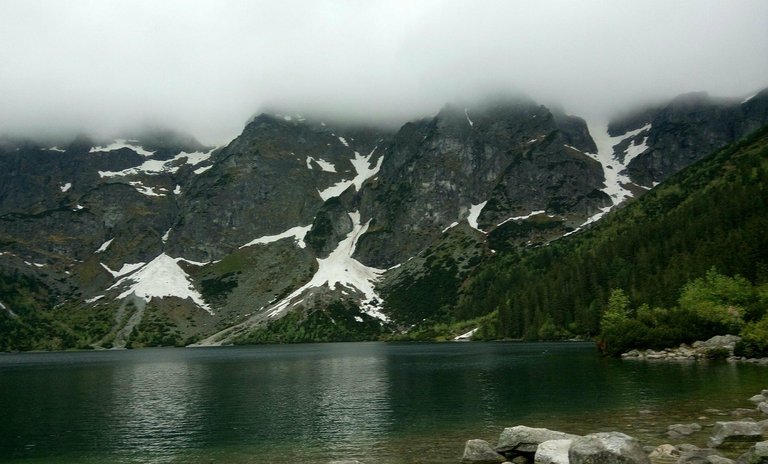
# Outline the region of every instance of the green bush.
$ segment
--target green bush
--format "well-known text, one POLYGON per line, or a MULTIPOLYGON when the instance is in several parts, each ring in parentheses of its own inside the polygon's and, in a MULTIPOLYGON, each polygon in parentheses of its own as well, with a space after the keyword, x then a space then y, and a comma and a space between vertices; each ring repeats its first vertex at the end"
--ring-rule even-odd
POLYGON ((768 315, 759 321, 747 324, 741 332, 742 340, 738 342, 735 348, 735 355, 751 358, 768 357, 768 315))

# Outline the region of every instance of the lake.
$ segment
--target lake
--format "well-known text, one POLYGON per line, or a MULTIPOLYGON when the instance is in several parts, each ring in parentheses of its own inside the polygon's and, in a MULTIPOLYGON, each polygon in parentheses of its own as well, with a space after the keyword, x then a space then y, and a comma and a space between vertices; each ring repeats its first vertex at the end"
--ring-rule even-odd
MULTIPOLYGON (((663 444, 667 425, 682 422, 728 420, 736 407, 755 407, 746 399, 768 387, 768 372, 765 367, 723 362, 643 362, 601 358, 591 343, 345 343, 245 347, 181 348, 80 352, 0 354, 0 462, 27 463, 328 463, 334 460, 358 460, 363 463, 458 463, 466 440, 479 437, 495 443, 503 427, 522 424, 578 433, 618 430, 640 438, 644 444, 663 444)), ((703 444, 707 431, 687 441, 703 444)))

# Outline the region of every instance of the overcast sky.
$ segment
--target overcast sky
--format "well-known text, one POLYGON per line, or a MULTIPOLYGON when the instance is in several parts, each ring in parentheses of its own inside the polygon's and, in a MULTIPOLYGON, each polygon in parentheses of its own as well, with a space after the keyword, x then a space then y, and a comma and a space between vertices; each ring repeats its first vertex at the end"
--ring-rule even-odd
POLYGON ((768 85, 768 0, 740 0, 544 1, 540 0, 466 1, 276 0, 272 1, 170 0, 0 0, 0 133, 38 133, 42 130, 108 132, 152 123, 186 130, 206 143, 224 143, 238 134, 249 116, 267 107, 342 116, 348 119, 402 121, 435 112, 448 101, 469 101, 497 91, 522 92, 543 103, 559 102, 569 113, 595 118, 650 99, 670 97, 682 92, 703 90, 717 96, 746 96, 768 85))

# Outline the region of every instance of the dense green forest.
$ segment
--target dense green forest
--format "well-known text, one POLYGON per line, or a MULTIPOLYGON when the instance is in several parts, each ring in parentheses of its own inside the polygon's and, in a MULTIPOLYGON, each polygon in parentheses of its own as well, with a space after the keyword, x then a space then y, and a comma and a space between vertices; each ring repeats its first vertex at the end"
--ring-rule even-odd
POLYGON ((591 337, 599 332, 601 318, 613 290, 618 289, 636 306, 647 305, 653 308, 672 308, 677 304, 685 285, 706 275, 713 267, 723 276, 741 276, 751 284, 759 285, 768 281, 768 126, 740 142, 725 148, 674 176, 645 195, 608 215, 592 228, 537 248, 499 253, 489 261, 478 267, 465 284, 455 310, 456 320, 473 318, 497 310, 497 316, 481 327, 475 337, 483 339, 552 339, 576 336, 591 337))

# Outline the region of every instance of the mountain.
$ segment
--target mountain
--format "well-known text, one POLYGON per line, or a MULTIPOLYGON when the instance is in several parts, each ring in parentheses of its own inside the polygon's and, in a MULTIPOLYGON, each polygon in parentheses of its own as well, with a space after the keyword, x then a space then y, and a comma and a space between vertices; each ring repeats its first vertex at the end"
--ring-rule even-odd
POLYGON ((598 125, 524 99, 500 100, 470 107, 447 105, 435 116, 407 123, 396 131, 336 125, 292 115, 261 114, 248 123, 240 136, 224 147, 204 147, 188 135, 162 131, 133 134, 117 140, 92 140, 85 135, 58 145, 8 138, 0 140, 0 333, 10 334, 3 349, 243 343, 250 342, 370 339, 431 324, 484 315, 499 305, 472 304, 466 290, 476 275, 503 255, 543 245, 590 227, 608 212, 715 149, 768 122, 768 91, 741 102, 713 100, 703 96, 687 96, 598 125))
MULTIPOLYGON (((680 289, 690 282, 709 275, 713 268, 727 276, 739 275, 756 284, 768 284, 768 125, 758 131, 675 174, 650 192, 608 216, 584 233, 558 240, 545 247, 500 255, 478 266, 464 283, 457 310, 468 317, 476 307, 491 307, 497 310, 477 334, 489 338, 524 338, 529 339, 597 334, 600 316, 613 289, 621 289, 636 306, 647 305, 646 312, 661 320, 665 312, 657 308, 672 308, 680 297, 680 289)), ((766 311, 764 303, 746 310, 755 321, 766 311)))

